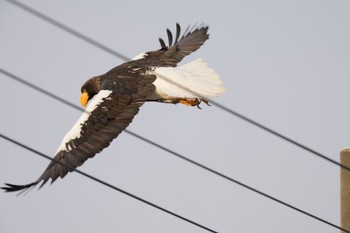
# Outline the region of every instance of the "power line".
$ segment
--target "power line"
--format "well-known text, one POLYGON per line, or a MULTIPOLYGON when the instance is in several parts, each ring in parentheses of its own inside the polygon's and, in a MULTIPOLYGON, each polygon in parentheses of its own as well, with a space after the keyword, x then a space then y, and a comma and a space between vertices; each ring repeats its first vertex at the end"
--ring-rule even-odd
MULTIPOLYGON (((292 205, 285 202, 265 193, 254 188, 239 181, 229 177, 208 167, 186 157, 168 148, 150 140, 133 132, 129 130, 123 130, 127 133, 135 137, 169 153, 196 166, 201 168, 229 181, 237 184, 247 189, 267 198, 296 211, 303 214, 315 219, 326 224, 341 230, 344 230, 335 224, 316 216, 292 205)), ((76 109, 85 111, 78 106, 51 93, 37 86, 14 75, 0 68, 0 72, 13 79, 36 90, 57 100, 66 104, 69 103, 68 105, 76 109)), ((350 231, 344 231, 350 233, 350 232, 350 231)))
POLYGON ((8 141, 34 153, 49 160, 54 161, 59 164, 68 168, 94 181, 110 188, 114 190, 122 193, 137 200, 153 207, 166 213, 176 217, 182 220, 192 224, 196 226, 206 230, 210 232, 217 233, 217 231, 211 229, 205 226, 200 224, 180 215, 166 209, 150 202, 137 196, 126 191, 113 185, 93 176, 81 171, 77 169, 71 168, 65 164, 59 161, 53 159, 45 154, 34 149, 21 143, 14 139, 8 137, 1 133, 0 132, 0 137, 8 141))
POLYGON ((130 131, 129 133, 142 140, 157 147, 186 161, 201 168, 210 172, 220 177, 237 184, 247 189, 267 198, 287 207, 292 209, 298 212, 315 219, 319 221, 343 231, 346 232, 350 233, 350 231, 349 231, 345 229, 345 230, 337 225, 330 222, 305 211, 299 208, 287 203, 272 196, 256 189, 239 181, 221 173, 214 170, 208 167, 188 158, 172 150, 158 144, 150 140, 139 135, 134 134, 130 131))
POLYGON ((98 48, 110 54, 118 57, 123 60, 130 60, 130 58, 96 41, 88 37, 69 27, 53 19, 26 5, 17 1, 6 0, 10 3, 32 14, 49 23, 75 36, 88 43, 93 45, 98 48))
MULTIPOLYGON (((21 3, 14 1, 8 0, 8 2, 12 3, 21 8, 52 24, 56 26, 69 33, 70 33, 87 42, 109 53, 127 61, 129 58, 111 49, 88 37, 65 25, 60 23, 57 21, 21 3)), ((262 129, 303 149, 318 156, 323 159, 324 159, 345 169, 350 170, 350 168, 343 165, 334 160, 331 159, 314 150, 283 135, 249 118, 226 107, 216 102, 210 101, 215 105, 225 111, 262 129)), ((159 148, 165 148, 158 144, 152 143, 158 145, 159 148)), ((76 104, 74 108, 77 108, 76 104)), ((136 137, 142 137, 137 135, 136 137)), ((184 159, 188 161, 185 157, 184 159)), ((200 164, 199 166, 203 168, 200 164)), ((164 149, 168 150, 167 148, 164 149)))
MULTIPOLYGON (((293 140, 290 138, 281 134, 276 131, 269 128, 243 115, 213 100, 210 100, 210 103, 234 116, 235 116, 255 126, 276 136, 288 142, 309 152, 327 161, 339 166, 340 167, 346 170, 350 171, 350 167, 349 167, 338 162, 302 144, 293 140)), ((164 76, 160 76, 160 78, 164 79, 172 84, 176 85, 181 88, 186 90, 187 91, 192 92, 192 94, 199 96, 196 92, 192 91, 188 88, 184 87, 181 85, 169 79, 164 76)))
MULTIPOLYGON (((41 19, 67 32, 96 47, 125 61, 129 61, 130 58, 104 45, 89 37, 84 35, 76 30, 71 28, 36 10, 24 4, 14 0, 8 0, 6 1, 41 19)), ((247 117, 242 114, 235 111, 215 101, 211 100, 210 102, 217 107, 228 113, 237 117, 244 121, 245 121, 288 142, 302 149, 307 151, 312 154, 316 155, 318 157, 349 171, 350 171, 350 168, 326 156, 321 153, 306 146, 270 128, 247 117)), ((180 85, 173 82, 172 83, 177 85, 181 87, 180 85)), ((182 88, 187 89, 183 87, 182 88)))

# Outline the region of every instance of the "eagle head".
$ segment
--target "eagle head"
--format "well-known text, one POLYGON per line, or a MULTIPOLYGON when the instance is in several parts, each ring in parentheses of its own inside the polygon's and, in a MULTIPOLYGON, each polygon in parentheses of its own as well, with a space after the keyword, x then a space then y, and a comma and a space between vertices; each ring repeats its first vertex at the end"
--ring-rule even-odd
POLYGON ((85 82, 81 88, 81 91, 80 102, 83 107, 85 107, 90 99, 91 99, 100 91, 101 87, 101 76, 96 76, 89 79, 85 82))

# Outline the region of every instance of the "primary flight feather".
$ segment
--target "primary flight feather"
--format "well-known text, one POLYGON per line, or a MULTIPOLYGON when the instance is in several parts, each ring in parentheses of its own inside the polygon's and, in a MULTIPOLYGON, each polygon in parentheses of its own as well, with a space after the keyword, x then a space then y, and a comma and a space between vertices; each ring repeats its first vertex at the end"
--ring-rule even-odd
POLYGON ((51 179, 51 184, 59 177, 63 178, 67 173, 82 165, 85 161, 109 146, 110 142, 115 138, 130 124, 142 105, 148 101, 154 101, 166 103, 180 103, 190 106, 199 106, 200 102, 208 103, 207 99, 224 93, 224 88, 218 74, 202 60, 198 59, 178 67, 177 64, 186 56, 200 48, 209 37, 207 26, 202 26, 192 29, 187 28, 182 38, 180 25, 177 23, 175 39, 169 29, 167 29, 168 47, 163 39, 159 39, 161 47, 159 50, 142 53, 130 61, 122 64, 101 75, 93 77, 86 81, 81 88, 81 96, 80 101, 83 106, 87 105, 86 110, 63 139, 53 159, 40 177, 34 182, 24 185, 7 184, 1 188, 8 192, 24 190, 42 182, 41 187, 51 179))

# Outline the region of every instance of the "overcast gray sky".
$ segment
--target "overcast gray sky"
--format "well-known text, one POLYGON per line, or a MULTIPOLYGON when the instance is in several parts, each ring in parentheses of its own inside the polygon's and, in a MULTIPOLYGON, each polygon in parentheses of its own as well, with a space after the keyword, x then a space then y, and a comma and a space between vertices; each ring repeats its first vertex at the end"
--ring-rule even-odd
MULTIPOLYGON (((187 58, 184 62, 201 57, 220 75, 228 92, 214 100, 338 161, 340 149, 350 146, 350 90, 350 4, 349 0, 239 1, 101 1, 47 1, 27 0, 27 5, 131 58, 142 52, 159 48, 158 37, 166 37, 165 28, 175 29, 176 21, 184 27, 202 22, 209 25, 210 40, 198 51, 187 58)), ((340 220, 339 171, 338 167, 233 116, 215 106, 199 109, 178 105, 146 103, 128 129, 235 179, 336 224, 340 220)), ((124 132, 105 150, 83 165, 81 170, 167 209, 220 232, 340 232, 335 229, 183 161, 124 132)), ((63 179, 22 196, 0 192, 0 233, 123 232, 175 233, 182 232, 202 232, 206 231, 151 207, 75 173, 71 173, 63 179)), ((71 102, 79 104, 80 86, 91 76, 101 74, 124 61, 105 52, 45 22, 5 1, 0 1, 0 67, 71 102)), ((0 132, 50 156, 55 152, 65 134, 80 116, 80 112, 0 74, 1 86, 0 97, 1 109, 0 132)), ((49 161, 0 138, 0 183, 25 184, 39 178, 49 161)))

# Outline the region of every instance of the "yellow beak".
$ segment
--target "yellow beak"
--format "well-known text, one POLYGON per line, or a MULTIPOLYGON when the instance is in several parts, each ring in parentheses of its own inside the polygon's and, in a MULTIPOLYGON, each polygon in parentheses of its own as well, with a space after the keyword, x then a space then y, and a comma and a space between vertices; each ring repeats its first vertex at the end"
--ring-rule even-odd
POLYGON ((83 107, 85 107, 88 101, 89 97, 87 92, 85 90, 83 93, 82 91, 80 98, 80 102, 83 107))

